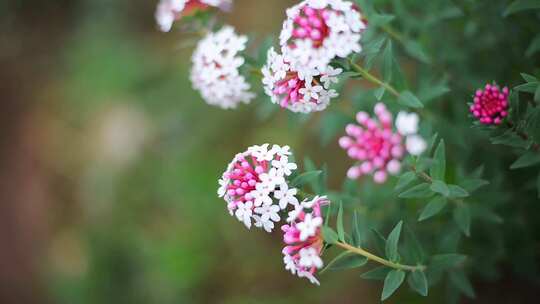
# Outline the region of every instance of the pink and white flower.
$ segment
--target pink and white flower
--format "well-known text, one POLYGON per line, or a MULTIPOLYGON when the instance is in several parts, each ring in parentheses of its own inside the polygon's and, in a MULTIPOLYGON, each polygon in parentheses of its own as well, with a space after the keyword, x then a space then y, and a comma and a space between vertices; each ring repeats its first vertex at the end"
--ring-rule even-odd
POLYGON ((342 73, 342 69, 332 67, 328 65, 323 69, 317 68, 311 69, 295 70, 283 55, 278 54, 272 47, 268 52, 267 64, 262 68, 263 78, 263 83, 266 94, 271 97, 272 102, 290 110, 294 112, 310 113, 311 112, 324 110, 329 104, 331 99, 338 96, 337 92, 330 88, 331 84, 339 82, 337 76, 342 73))
POLYGON ((209 7, 217 7, 223 10, 229 10, 232 4, 232 0, 160 0, 157 7, 155 15, 156 20, 161 31, 166 32, 170 31, 174 22, 185 16, 189 15, 198 10, 205 10, 209 7))
POLYGON ((226 26, 214 33, 210 33, 200 41, 192 57, 193 66, 191 72, 191 79, 193 87, 199 91, 204 99, 208 104, 217 106, 225 109, 236 108, 239 103, 248 103, 256 96, 250 91, 250 86, 244 77, 240 74, 239 69, 245 62, 244 58, 238 54, 242 51, 246 49, 247 37, 237 35, 232 27, 226 26))
POLYGON ((324 70, 331 60, 337 57, 345 58, 352 53, 361 51, 360 39, 363 32, 366 28, 367 24, 359 10, 353 3, 343 0, 305 0, 287 10, 287 18, 284 23, 280 36, 280 42, 283 53, 297 70, 318 68, 320 70, 324 70))
POLYGON ((377 119, 370 118, 368 114, 364 112, 359 112, 355 118, 360 125, 352 124, 347 125, 346 130, 347 136, 340 138, 339 143, 341 147, 347 151, 349 156, 358 162, 348 170, 347 176, 351 179, 357 179, 362 176, 372 174, 373 178, 376 183, 384 183, 387 179, 389 175, 398 175, 401 169, 401 161, 407 152, 413 155, 420 155, 426 148, 426 144, 422 137, 417 134, 419 120, 417 114, 411 113, 399 112, 396 124, 399 127, 396 133, 393 129, 392 114, 388 111, 383 103, 378 103, 374 109, 377 119), (404 145, 404 136, 406 142, 404 145))
POLYGON ((323 262, 321 256, 324 243, 321 230, 323 225, 321 206, 329 204, 328 198, 324 197, 316 197, 312 200, 307 200, 295 206, 295 209, 289 212, 288 224, 282 226, 281 228, 284 233, 283 240, 286 245, 283 250, 284 257, 285 269, 302 278, 307 278, 311 283, 319 285, 319 281, 315 277, 316 272, 323 267, 323 262))
POLYGON ((223 197, 227 204, 228 209, 231 215, 235 215, 239 221, 243 222, 247 228, 250 228, 254 219, 256 227, 262 228, 269 232, 273 230, 275 223, 280 221, 279 212, 289 205, 299 205, 296 197, 297 189, 288 187, 286 180, 298 166, 288 160, 291 154, 288 146, 281 146, 265 144, 260 146, 251 146, 247 151, 237 154, 224 173, 219 181, 220 186, 218 190, 219 197, 223 197), (288 171, 282 170, 283 166, 288 167, 288 171), (283 164, 284 158, 287 163, 283 164))
POLYGON ((473 102, 470 106, 470 113, 483 124, 488 125, 496 124, 495 125, 501 124, 503 119, 508 115, 509 101, 508 103, 509 90, 506 86, 501 90, 497 84, 487 84, 483 90, 481 89, 477 90, 474 96, 473 102))

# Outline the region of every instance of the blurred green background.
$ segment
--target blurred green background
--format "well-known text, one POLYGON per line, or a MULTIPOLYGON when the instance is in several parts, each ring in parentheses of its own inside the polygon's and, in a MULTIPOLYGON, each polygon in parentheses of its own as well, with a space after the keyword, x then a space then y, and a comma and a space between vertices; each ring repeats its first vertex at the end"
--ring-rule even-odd
MULTIPOLYGON (((259 106, 242 106, 238 111, 225 111, 206 105, 191 87, 188 76, 193 38, 176 32, 165 34, 157 31, 153 15, 157 1, 101 0, 0 1, 0 78, 3 108, 1 115, 1 195, 0 220, 1 260, 0 303, 227 303, 379 303, 380 284, 360 280, 356 271, 327 273, 321 278, 322 286, 316 287, 287 273, 282 264, 280 235, 278 230, 270 236, 258 230, 249 231, 227 213, 225 203, 216 196, 217 180, 234 154, 251 145, 266 142, 291 145, 299 160, 305 155, 330 164, 330 184, 341 185, 348 163, 336 142, 321 148, 317 134, 306 132, 313 123, 299 124, 283 111, 261 121, 259 106)), ((234 13, 222 16, 242 33, 257 33, 258 37, 279 32, 285 9, 297 1, 289 0, 236 0, 234 13)), ((419 303, 424 300, 404 289, 388 303, 419 303)))

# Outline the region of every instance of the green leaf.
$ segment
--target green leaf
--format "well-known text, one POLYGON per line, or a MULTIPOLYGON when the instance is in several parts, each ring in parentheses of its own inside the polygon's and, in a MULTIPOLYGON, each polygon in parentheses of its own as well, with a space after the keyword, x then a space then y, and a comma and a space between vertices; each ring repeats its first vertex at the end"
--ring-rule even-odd
POLYGON ((352 227, 352 234, 353 244, 356 246, 361 246, 362 244, 362 235, 360 229, 360 225, 358 217, 358 213, 356 210, 353 214, 352 227))
POLYGON ((404 271, 400 270, 391 270, 387 275, 385 279, 381 299, 383 301, 389 298, 400 286, 403 282, 405 278, 406 275, 404 271))
POLYGON ((466 255, 456 254, 438 254, 440 255, 435 255, 431 257, 431 261, 429 265, 428 269, 431 269, 435 271, 441 271, 457 267, 464 263, 466 259, 466 255))
POLYGON ((324 241, 330 244, 334 244, 338 242, 338 234, 331 228, 327 226, 323 226, 322 231, 324 241))
POLYGON ((520 74, 525 81, 529 83, 532 82, 538 82, 538 79, 535 77, 531 75, 524 73, 522 73, 520 74))
POLYGON ((539 163, 540 163, 540 154, 537 152, 529 151, 524 154, 520 157, 511 165, 510 169, 516 169, 528 167, 535 165, 539 163))
POLYGON ((469 280, 463 271, 454 271, 450 273, 450 280, 454 286, 455 286, 464 294, 470 298, 474 298, 475 297, 475 293, 473 288, 469 280))
POLYGON ((389 23, 396 18, 395 17, 394 15, 384 14, 371 14, 370 17, 370 22, 372 26, 381 26, 385 25, 389 23))
POLYGON ((320 273, 322 274, 327 270, 341 270, 357 268, 363 266, 367 263, 368 259, 362 256, 348 252, 343 252, 337 256, 330 262, 327 265, 320 273))
POLYGON ((539 51, 540 51, 540 34, 538 34, 533 40, 530 44, 525 53, 527 57, 531 57, 539 51))
POLYGON ((408 91, 404 91, 399 95, 398 102, 400 104, 414 108, 423 108, 423 104, 422 103, 412 92, 408 91))
POLYGON ((390 272, 391 268, 384 266, 380 266, 375 268, 374 268, 362 274, 361 273, 361 278, 371 280, 384 280, 388 274, 390 272))
POLYGON ((425 198, 429 197, 433 195, 433 193, 430 189, 430 184, 426 183, 422 183, 422 184, 417 185, 402 193, 397 197, 402 198, 425 198))
POLYGON ((540 86, 538 86, 534 95, 534 97, 533 97, 535 102, 540 102, 540 86))
POLYGON ((340 200, 339 206, 337 218, 337 224, 336 222, 337 227, 337 231, 339 239, 339 240, 344 241, 345 239, 345 235, 343 223, 343 205, 341 201, 340 200))
POLYGON ((441 140, 434 153, 433 160, 434 158, 434 163, 432 167, 430 169, 430 174, 433 179, 435 179, 445 181, 446 163, 445 148, 445 144, 444 140, 441 140))
POLYGON ((312 171, 306 172, 298 176, 292 181, 292 185, 295 187, 300 187, 306 184, 316 181, 323 171, 319 170, 315 170, 317 171, 312 171))
POLYGON ((536 182, 537 186, 538 198, 540 198, 540 174, 539 174, 537 180, 537 184, 536 182))
POLYGON ((428 285, 426 277, 423 271, 414 271, 412 272, 411 272, 408 278, 408 283, 411 288, 412 289, 417 292, 421 295, 423 296, 427 296, 428 294, 428 285))
POLYGON ((447 204, 447 202, 446 198, 442 197, 436 197, 428 203, 421 213, 419 217, 419 221, 423 221, 438 214, 438 213, 442 211, 447 204))
POLYGON ((398 245, 400 237, 403 222, 401 220, 394 228, 389 235, 386 244, 385 250, 387 258, 391 260, 392 261, 399 261, 398 245))
POLYGON ((499 144, 520 148, 525 148, 528 146, 527 142, 520 137, 511 130, 508 130, 508 131, 498 136, 490 138, 491 143, 494 144, 499 144))
POLYGON ((398 180, 395 190, 399 191, 406 187, 407 186, 417 178, 415 173, 410 171, 401 175, 398 180))
POLYGON ((448 197, 450 193, 450 191, 447 185, 443 182, 439 180, 434 180, 431 185, 430 189, 435 192, 440 194, 446 197, 448 197))
POLYGON ((475 191, 484 186, 489 184, 489 182, 485 180, 478 178, 469 178, 471 179, 466 179, 461 182, 460 183, 461 187, 462 187, 467 191, 470 193, 475 191))
POLYGON ((378 101, 380 101, 384 95, 385 91, 385 88, 383 87, 381 87, 379 88, 374 91, 374 95, 378 101))
POLYGON ((537 88, 540 84, 539 82, 529 82, 531 83, 527 83, 519 85, 514 88, 516 91, 530 93, 534 94, 537 88))
POLYGON ((385 49, 383 53, 383 65, 382 69, 385 82, 390 82, 392 81, 393 71, 393 63, 394 63, 392 47, 392 41, 388 39, 385 49))
POLYGON ((427 64, 431 63, 431 59, 424 50, 421 44, 416 41, 412 40, 406 40, 405 43, 405 51, 411 56, 416 59, 417 59, 422 62, 427 64))
POLYGON ((504 18, 512 14, 526 10, 536 9, 540 9, 540 1, 536 0, 517 0, 513 2, 505 9, 505 10, 503 14, 504 18))
POLYGON ((460 229, 466 236, 470 236, 470 230, 471 218, 470 209, 468 205, 466 204, 459 204, 454 210, 454 220, 460 229))
POLYGON ((421 244, 417 238, 413 231, 409 226, 405 226, 404 242, 405 252, 408 258, 413 261, 417 263, 423 263, 425 260, 425 254, 421 244))
POLYGON ((449 197, 452 198, 464 198, 469 196, 470 194, 464 189, 457 185, 448 185, 449 190, 450 192, 449 197))

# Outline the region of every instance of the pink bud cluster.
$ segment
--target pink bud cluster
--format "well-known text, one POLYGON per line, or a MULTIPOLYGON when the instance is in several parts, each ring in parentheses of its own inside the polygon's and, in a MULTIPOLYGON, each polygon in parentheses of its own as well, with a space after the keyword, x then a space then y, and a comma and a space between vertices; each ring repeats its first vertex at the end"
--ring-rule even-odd
POLYGON ((280 37, 280 43, 284 54, 291 59, 296 69, 311 68, 324 69, 334 57, 344 58, 353 52, 361 52, 360 44, 361 34, 366 28, 366 23, 357 8, 350 1, 338 0, 305 0, 300 3, 288 9, 287 14, 280 37))
POLYGON ((285 179, 297 168, 296 164, 289 161, 288 157, 291 153, 288 146, 281 147, 275 144, 269 149, 268 143, 260 146, 252 146, 247 151, 237 154, 227 168, 219 182, 218 195, 226 200, 229 213, 235 216, 249 228, 255 219, 255 226, 262 228, 269 232, 274 228, 274 222, 280 221, 279 211, 286 208, 290 204, 298 204, 296 197, 297 189, 289 189, 285 179))
POLYGON ((284 258, 285 268, 297 276, 306 278, 312 283, 319 285, 319 283, 315 276, 316 272, 323 267, 323 262, 320 256, 323 248, 323 239, 321 230, 323 222, 321 207, 330 203, 326 197, 316 197, 312 200, 306 200, 296 206, 295 209, 289 212, 288 224, 282 226, 283 236, 283 240, 286 245, 282 251, 284 258))
POLYGON ((501 123, 504 118, 508 115, 508 110, 509 104, 508 100, 509 90, 506 86, 501 91, 498 85, 492 84, 486 84, 484 90, 481 89, 477 90, 474 96, 473 102, 470 106, 470 113, 483 124, 488 125, 496 124, 497 125, 501 123))
POLYGON ((345 149, 350 157, 359 163, 349 169, 347 175, 351 179, 357 179, 364 175, 373 174, 373 178, 376 183, 384 183, 387 179, 389 175, 395 175, 400 172, 401 164, 401 160, 404 156, 405 152, 402 135, 393 131, 392 114, 388 111, 383 103, 378 103, 374 109, 377 119, 373 119, 365 112, 360 112, 356 115, 356 119, 359 125, 353 124, 347 125, 346 130, 347 136, 340 138, 339 143, 342 148, 345 149))
POLYGON ((308 69, 299 71, 294 69, 292 65, 286 60, 284 56, 277 53, 272 47, 268 52, 268 57, 267 64, 262 68, 263 78, 263 83, 266 94, 271 97, 272 102, 290 110, 294 112, 310 113, 311 112, 324 110, 329 104, 331 99, 338 96, 337 92, 330 88, 331 84, 339 82, 337 76, 341 74, 342 69, 326 66, 324 70, 312 69, 308 69))
POLYGON ((232 0, 160 0, 157 7, 155 15, 156 20, 162 32, 169 32, 171 29, 174 22, 178 20, 183 16, 189 15, 198 10, 206 10, 209 6, 216 7, 226 10, 232 5, 232 0))

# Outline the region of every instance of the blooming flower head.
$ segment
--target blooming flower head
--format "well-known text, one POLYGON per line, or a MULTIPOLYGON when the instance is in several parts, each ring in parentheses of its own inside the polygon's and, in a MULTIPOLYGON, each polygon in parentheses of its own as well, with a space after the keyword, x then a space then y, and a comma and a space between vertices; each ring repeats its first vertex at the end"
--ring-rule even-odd
POLYGON ((288 9, 287 14, 280 37, 280 43, 284 54, 292 62, 296 69, 309 68, 307 69, 318 68, 323 69, 336 57, 344 58, 352 53, 361 51, 360 41, 362 32, 366 29, 366 22, 357 8, 351 2, 342 0, 305 0, 300 3, 288 9))
POLYGON ((170 31, 174 22, 184 16, 190 15, 199 10, 205 10, 209 7, 217 7, 224 10, 229 9, 232 4, 232 0, 160 0, 157 7, 155 15, 156 20, 161 31, 166 32, 170 31))
POLYGON ((306 200, 296 206, 295 209, 289 212, 288 224, 282 226, 281 228, 284 233, 283 240, 286 245, 283 249, 285 268, 299 277, 304 277, 313 283, 319 285, 318 281, 315 277, 316 272, 323 267, 323 262, 320 256, 323 248, 323 239, 321 230, 323 223, 321 207, 329 203, 326 197, 316 197, 312 200, 306 200))
POLYGON ((295 70, 289 62, 285 60, 284 56, 277 53, 272 47, 268 52, 268 60, 266 65, 262 68, 263 78, 263 82, 266 94, 270 96, 273 103, 277 104, 294 112, 310 113, 311 112, 324 110, 329 104, 331 99, 338 96, 337 92, 330 88, 331 84, 339 82, 337 76, 342 73, 342 69, 335 69, 328 65, 323 69, 316 68, 299 71, 295 70))
POLYGON ((256 96, 250 91, 250 86, 244 77, 240 74, 239 69, 244 63, 244 58, 237 54, 246 48, 247 37, 236 35, 233 28, 229 26, 226 26, 214 33, 210 33, 200 41, 192 57, 193 66, 191 72, 191 79, 193 87, 199 91, 204 99, 208 104, 217 106, 226 109, 235 108, 240 102, 248 103, 256 96))
POLYGON ((288 186, 285 178, 297 169, 297 165, 289 160, 291 153, 288 146, 281 147, 275 144, 270 148, 269 143, 259 146, 251 146, 247 151, 237 154, 224 173, 219 181, 220 187, 218 191, 219 197, 223 197, 227 204, 230 214, 235 216, 250 229, 253 219, 256 226, 271 232, 274 227, 274 223, 280 220, 279 212, 290 204, 297 205, 298 201, 296 197, 297 190, 288 186))
POLYGON ((426 148, 426 144, 422 137, 416 134, 418 127, 418 116, 413 113, 400 112, 396 124, 398 129, 395 133, 393 129, 392 114, 388 111, 383 103, 379 103, 375 106, 374 111, 377 117, 376 119, 370 118, 368 114, 364 112, 360 112, 356 115, 356 119, 359 125, 353 124, 347 125, 346 130, 347 135, 339 139, 339 143, 342 148, 345 149, 350 157, 359 163, 350 168, 347 174, 349 178, 356 179, 364 175, 373 174, 373 178, 376 183, 384 183, 387 179, 389 175, 397 175, 401 169, 401 162, 406 152, 415 155, 421 154, 426 148))
POLYGON ((508 110, 509 104, 508 100, 509 90, 506 86, 501 91, 498 85, 494 84, 487 84, 483 90, 481 89, 477 90, 474 96, 473 102, 470 106, 470 113, 483 124, 488 125, 495 124, 497 125, 501 123, 504 118, 508 115, 508 110))

